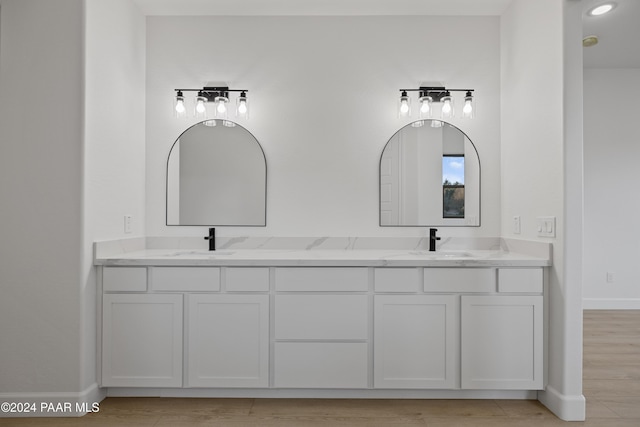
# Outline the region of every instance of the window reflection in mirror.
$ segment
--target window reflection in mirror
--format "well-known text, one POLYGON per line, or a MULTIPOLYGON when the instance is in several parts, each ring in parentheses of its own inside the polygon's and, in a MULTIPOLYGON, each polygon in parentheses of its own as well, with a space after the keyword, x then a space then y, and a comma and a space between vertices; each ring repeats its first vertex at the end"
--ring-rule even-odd
POLYGON ((465 218, 465 202, 464 179, 464 155, 444 155, 442 167, 443 173, 443 218, 465 218))

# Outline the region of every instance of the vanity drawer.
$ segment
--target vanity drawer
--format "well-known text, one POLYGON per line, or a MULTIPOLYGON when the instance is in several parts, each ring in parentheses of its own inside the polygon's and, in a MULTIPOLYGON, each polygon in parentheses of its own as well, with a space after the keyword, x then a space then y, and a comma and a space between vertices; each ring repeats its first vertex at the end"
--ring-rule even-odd
POLYGON ((243 268, 239 268, 227 268, 224 270, 225 280, 225 287, 227 291, 234 292, 269 292, 269 267, 257 267, 243 268))
POLYGON ((466 292, 496 292, 496 269, 492 268, 424 268, 424 292, 466 292))
POLYGON ((498 271, 498 292, 521 293, 543 293, 543 268, 500 268, 498 271))
POLYGON ((151 270, 151 288, 155 291, 178 291, 182 292, 187 291, 220 291, 220 268, 216 267, 153 267, 151 270))
POLYGON ((374 288, 375 292, 391 292, 414 293, 418 291, 420 281, 418 268, 376 268, 374 271, 374 288))
POLYGON ((368 387, 368 356, 366 343, 310 343, 280 342, 275 344, 274 386, 278 388, 340 388, 359 389, 368 387))
POLYGON ((103 292, 121 292, 132 291, 145 292, 147 289, 147 267, 103 267, 103 292))
POLYGON ((309 340, 314 339, 337 340, 341 339, 350 340, 365 340, 368 336, 368 297, 364 295, 275 295, 275 338, 281 340, 296 339, 309 340))
POLYGON ((276 291, 325 291, 338 292, 361 291, 363 292, 368 290, 368 272, 367 268, 345 268, 323 267, 318 268, 306 267, 294 267, 292 268, 276 268, 275 277, 276 291))

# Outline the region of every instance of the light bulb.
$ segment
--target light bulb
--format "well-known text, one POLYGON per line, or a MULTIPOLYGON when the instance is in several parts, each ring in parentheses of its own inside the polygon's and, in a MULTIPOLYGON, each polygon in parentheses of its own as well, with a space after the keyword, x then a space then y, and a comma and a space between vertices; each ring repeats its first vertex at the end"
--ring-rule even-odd
POLYGON ((194 111, 194 116, 197 118, 204 119, 207 117, 206 104, 207 99, 204 95, 202 91, 201 90, 196 98, 196 103, 194 111))
POLYGON ((226 119, 227 117, 227 108, 226 103, 228 102, 228 98, 222 94, 221 95, 216 97, 214 101, 216 105, 215 111, 215 115, 217 118, 221 118, 226 119))
POLYGON ((245 91, 242 91, 236 100, 236 116, 238 117, 242 117, 246 119, 250 118, 249 117, 249 107, 248 102, 245 91))
POLYGON ((453 101, 452 99, 449 91, 448 90, 443 98, 442 96, 441 102, 443 103, 441 113, 441 119, 452 118, 454 115, 453 101))
POLYGON ((464 99, 465 101, 462 112, 463 112, 462 117, 464 118, 468 118, 473 119, 475 116, 475 111, 474 98, 471 92, 472 91, 467 91, 464 99))
POLYGON ((426 96, 424 92, 421 92, 421 96, 419 99, 420 104, 420 108, 419 112, 420 118, 431 118, 432 112, 432 97, 427 95, 426 96))
POLYGON ((174 117, 179 118, 186 118, 186 109, 184 97, 182 91, 177 91, 177 93, 174 99, 174 117))
POLYGON ((399 100, 398 116, 401 117, 409 117, 411 114, 411 110, 410 99, 406 91, 402 91, 401 96, 399 100))

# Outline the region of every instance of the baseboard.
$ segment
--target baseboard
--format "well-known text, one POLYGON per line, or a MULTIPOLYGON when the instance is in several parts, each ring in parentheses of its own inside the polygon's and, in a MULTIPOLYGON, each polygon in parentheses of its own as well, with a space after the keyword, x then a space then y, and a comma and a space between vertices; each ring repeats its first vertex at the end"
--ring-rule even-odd
POLYGON ((538 392, 538 400, 557 416, 564 421, 584 421, 586 417, 586 400, 583 395, 564 395, 560 393, 552 387, 547 386, 545 391, 538 392))
POLYGON ((635 310, 640 309, 640 298, 583 298, 583 309, 588 310, 608 309, 613 310, 635 310))
POLYGON ((99 404, 106 396, 106 391, 98 387, 96 382, 81 392, 75 393, 66 392, 30 393, 0 393, 0 418, 23 417, 77 417, 82 416, 90 412, 95 412, 99 411, 99 404))
POLYGON ((537 400, 537 392, 526 390, 461 390, 391 389, 280 389, 258 388, 247 389, 239 388, 219 388, 215 389, 203 388, 146 388, 124 387, 110 387, 107 391, 107 397, 164 397, 197 398, 288 398, 303 399, 307 398, 328 399, 491 399, 514 400, 537 400))

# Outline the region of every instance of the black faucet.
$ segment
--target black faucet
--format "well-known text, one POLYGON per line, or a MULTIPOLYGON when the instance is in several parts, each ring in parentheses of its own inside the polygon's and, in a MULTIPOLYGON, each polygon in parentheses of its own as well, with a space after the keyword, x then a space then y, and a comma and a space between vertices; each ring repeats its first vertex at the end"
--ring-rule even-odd
POLYGON ((430 231, 429 242, 429 251, 435 251, 436 249, 436 241, 440 240, 441 238, 437 236, 436 235, 437 229, 433 228, 430 228, 429 233, 430 231))
POLYGON ((209 235, 204 237, 205 240, 209 240, 209 249, 210 251, 214 251, 216 250, 215 243, 215 228, 209 228, 209 235))

